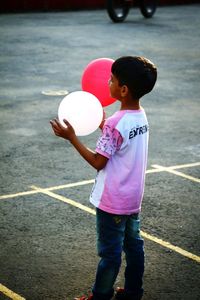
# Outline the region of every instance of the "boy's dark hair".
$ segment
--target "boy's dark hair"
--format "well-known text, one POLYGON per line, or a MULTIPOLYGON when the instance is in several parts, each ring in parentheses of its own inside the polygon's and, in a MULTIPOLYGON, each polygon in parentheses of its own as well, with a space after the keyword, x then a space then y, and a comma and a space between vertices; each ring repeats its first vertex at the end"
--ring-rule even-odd
POLYGON ((153 88, 155 84, 157 77, 157 69, 155 65, 149 60, 143 57, 124 56, 117 59, 113 64, 111 70, 114 76, 118 79, 120 86, 125 85, 127 86, 134 100, 135 99, 139 99, 146 94, 150 92, 153 88))

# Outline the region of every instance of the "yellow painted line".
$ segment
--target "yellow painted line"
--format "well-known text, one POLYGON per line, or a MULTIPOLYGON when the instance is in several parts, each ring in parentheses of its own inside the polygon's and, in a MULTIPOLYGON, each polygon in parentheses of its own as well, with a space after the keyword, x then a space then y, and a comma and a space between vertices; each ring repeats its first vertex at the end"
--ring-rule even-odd
POLYGON ((141 230, 141 235, 145 238, 154 242, 161 245, 162 246, 180 254, 183 256, 184 256, 199 263, 200 263, 200 256, 198 256, 187 251, 179 247, 175 246, 170 243, 151 235, 146 233, 142 231, 141 230))
MULTIPOLYGON (((63 185, 60 185, 47 188, 44 188, 44 190, 46 190, 50 191, 62 189, 75 187, 78 186, 86 185, 89 184, 93 184, 95 181, 95 179, 89 179, 91 180, 87 180, 76 182, 63 185)), ((158 169, 154 169, 156 168, 148 170, 147 169, 146 174, 153 173, 163 172, 162 170, 158 169)))
MULTIPOLYGON (((199 263, 200 263, 200 257, 189 252, 179 247, 175 246, 170 243, 158 238, 151 235, 142 231, 141 230, 141 235, 145 238, 154 242, 161 245, 162 246, 180 254, 186 257, 199 263)), ((91 214, 96 215, 96 211, 95 210, 88 207, 75 201, 59 195, 49 191, 45 189, 40 188, 35 186, 31 186, 31 187, 39 192, 47 195, 58 200, 62 201, 66 203, 74 206, 78 208, 91 214)))
POLYGON ((11 299, 16 300, 25 300, 25 298, 24 298, 12 291, 6 287, 4 285, 0 284, 0 292, 2 293, 11 299))
POLYGON ((45 189, 50 191, 67 188, 71 188, 73 187, 85 185, 94 183, 96 181, 93 179, 89 180, 86 180, 73 183, 71 183, 63 185, 56 186, 45 189))
POLYGON ((47 190, 48 189, 43 189, 35 186, 31 186, 31 188, 35 189, 37 192, 45 194, 51 197, 66 203, 78 208, 94 215, 95 215, 95 210, 88 207, 77 202, 60 195, 59 195, 47 190))
POLYGON ((163 172, 163 170, 157 169, 149 169, 151 170, 146 170, 145 174, 146 173, 147 174, 156 173, 163 172))
MULTIPOLYGON (((48 190, 49 191, 62 189, 76 187, 76 186, 80 186, 89 184, 93 184, 95 181, 95 179, 89 179, 91 180, 87 180, 76 182, 63 185, 60 185, 47 188, 44 188, 44 190, 48 190)), ((147 174, 152 173, 156 173, 163 172, 163 170, 157 169, 154 168, 154 169, 147 170, 146 173, 147 174)))
MULTIPOLYGON (((192 163, 188 164, 178 165, 167 167, 162 167, 158 165, 153 165, 151 166, 155 169, 150 169, 146 171, 146 174, 157 173, 166 171, 175 174, 175 169, 186 168, 198 166, 200 166, 200 162, 195 162, 197 163, 192 163)), ((86 180, 78 182, 66 184, 64 185, 55 186, 43 189, 46 190, 51 191, 60 189, 76 187, 77 186, 85 185, 94 183, 94 179, 89 179, 91 180, 86 180)), ((13 194, 2 195, 0 196, 0 200, 18 197, 21 196, 31 195, 34 194, 38 193, 38 191, 34 191, 30 190, 32 191, 21 192, 13 194)), ((199 182, 199 179, 193 177, 179 172, 176 172, 176 175, 184 177, 193 181, 198 182, 199 182)))
MULTIPOLYGON (((31 194, 41 193, 45 194, 51 197, 71 205, 89 213, 94 215, 96 214, 95 210, 88 207, 75 201, 60 195, 50 192, 53 190, 68 188, 94 183, 94 179, 90 179, 92 180, 87 180, 69 184, 63 185, 42 189, 33 185, 32 187, 34 190, 12 194, 0 196, 0 199, 5 199, 12 198, 20 196, 33 195, 31 194)), ((161 172, 165 171, 190 180, 200 183, 200 179, 194 177, 175 170, 178 169, 199 166, 200 162, 196 162, 198 163, 193 163, 173 166, 169 167, 165 167, 158 165, 152 165, 152 167, 156 169, 146 170, 146 174, 161 172)), ((200 263, 200 257, 172 244, 142 231, 141 230, 141 235, 145 238, 154 242, 162 246, 180 254, 183 256, 200 263)), ((11 299, 16 300, 27 300, 6 287, 0 283, 0 292, 7 296, 11 299)))
MULTIPOLYGON (((89 179, 91 180, 86 180, 73 183, 66 184, 64 185, 60 185, 47 188, 42 189, 44 190, 51 191, 56 190, 68 188, 72 188, 73 187, 85 185, 94 183, 95 181, 95 179, 89 179)), ((36 190, 34 191, 30 190, 32 191, 21 192, 13 194, 2 195, 0 196, 0 200, 2 199, 6 199, 13 198, 21 196, 30 195, 38 193, 38 191, 36 190)), ((153 173, 163 172, 165 170, 158 169, 154 168, 156 169, 151 169, 146 171, 146 174, 153 173)))
MULTIPOLYGON (((95 181, 95 179, 89 179, 91 180, 87 180, 76 182, 63 185, 54 186, 52 187, 42 189, 44 190, 51 191, 56 190, 68 188, 73 188, 73 187, 85 185, 94 183, 95 181)), ((18 197, 21 196, 23 196, 35 194, 39 192, 36 189, 35 191, 31 190, 32 191, 21 192, 13 194, 2 195, 0 196, 0 200, 18 197)), ((147 170, 146 173, 153 173, 162 172, 162 170, 157 169, 153 169, 151 170, 147 170)))
POLYGON ((158 165, 152 165, 152 167, 156 168, 156 169, 168 172, 184 178, 190 180, 194 182, 200 183, 200 179, 189 175, 183 173, 175 170, 170 167, 165 167, 158 165))
MULTIPOLYGON (((50 190, 56 190, 61 189, 74 187, 79 186, 85 185, 89 184, 94 183, 95 180, 94 179, 88 180, 72 183, 71 183, 63 185, 56 186, 47 188, 43 188, 49 191, 50 190)), ((37 194, 38 192, 37 190, 33 191, 32 189, 31 191, 21 192, 13 194, 9 194, 0 196, 0 200, 3 199, 15 198, 16 197, 28 195, 37 194)), ((160 171, 155 169, 155 171, 159 172, 160 171)))
POLYGON ((177 165, 169 167, 170 169, 174 169, 187 168, 200 166, 200 162, 196 162, 196 163, 185 164, 181 165, 177 165))
POLYGON ((2 195, 1 194, 0 199, 5 199, 12 198, 16 197, 30 195, 35 194, 38 192, 36 191, 24 191, 26 192, 21 192, 13 194, 2 195))

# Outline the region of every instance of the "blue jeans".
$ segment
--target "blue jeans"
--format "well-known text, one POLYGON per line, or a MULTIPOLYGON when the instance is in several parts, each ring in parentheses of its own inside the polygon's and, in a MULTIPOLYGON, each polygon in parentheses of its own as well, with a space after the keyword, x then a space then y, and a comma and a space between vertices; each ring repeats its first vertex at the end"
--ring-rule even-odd
POLYGON ((143 240, 140 236, 140 222, 138 214, 128 215, 116 215, 105 212, 97 208, 96 213, 97 239, 97 244, 98 254, 101 258, 98 265, 97 270, 95 283, 92 291, 94 296, 94 300, 110 300, 114 293, 113 287, 119 271, 121 263, 121 257, 122 251, 124 251, 126 260, 125 277, 125 286, 124 284, 125 291, 133 297, 137 297, 143 294, 142 281, 144 270, 144 247, 143 240))

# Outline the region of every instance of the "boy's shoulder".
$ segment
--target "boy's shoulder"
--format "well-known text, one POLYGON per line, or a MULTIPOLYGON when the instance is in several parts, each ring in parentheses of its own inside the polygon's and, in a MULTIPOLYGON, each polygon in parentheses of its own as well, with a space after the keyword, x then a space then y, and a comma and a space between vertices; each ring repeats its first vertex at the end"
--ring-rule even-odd
POLYGON ((139 116, 137 115, 142 115, 146 116, 146 114, 144 108, 142 108, 138 110, 121 110, 114 113, 113 115, 106 119, 105 124, 106 125, 113 126, 115 127, 119 122, 122 118, 127 116, 128 118, 130 117, 139 116))
POLYGON ((105 124, 106 125, 110 127, 116 127, 119 121, 120 121, 124 114, 123 111, 118 111, 116 112, 112 115, 106 119, 105 124))

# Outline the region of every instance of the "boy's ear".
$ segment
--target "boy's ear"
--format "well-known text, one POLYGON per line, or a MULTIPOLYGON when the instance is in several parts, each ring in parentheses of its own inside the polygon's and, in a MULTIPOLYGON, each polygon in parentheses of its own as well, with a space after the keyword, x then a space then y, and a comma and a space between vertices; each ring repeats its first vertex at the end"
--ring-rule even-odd
POLYGON ((121 88, 121 96, 123 97, 127 96, 128 92, 128 87, 125 85, 124 84, 121 88))

